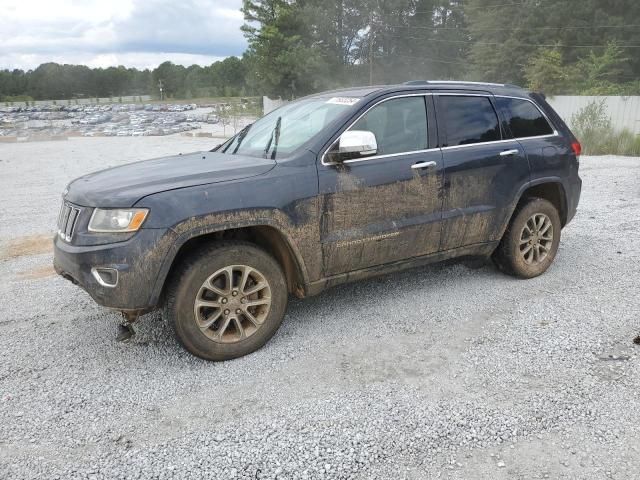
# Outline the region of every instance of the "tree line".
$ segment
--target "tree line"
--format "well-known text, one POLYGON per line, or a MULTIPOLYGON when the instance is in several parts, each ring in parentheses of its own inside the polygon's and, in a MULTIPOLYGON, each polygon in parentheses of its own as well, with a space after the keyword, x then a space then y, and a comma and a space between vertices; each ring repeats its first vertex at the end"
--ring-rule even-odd
POLYGON ((85 66, 44 64, 31 71, 0 71, 0 97, 27 95, 36 99, 151 94, 158 94, 158 82, 162 81, 167 96, 185 98, 209 96, 262 95, 291 98, 326 89, 345 86, 401 82, 412 79, 455 79, 513 83, 553 94, 640 94, 640 3, 636 0, 403 0, 244 0, 242 10, 246 19, 242 29, 248 42, 248 49, 241 58, 231 57, 206 67, 194 65, 187 67, 165 62, 152 71, 118 67, 91 69, 85 66))
POLYGON ((200 97, 225 96, 239 96, 247 94, 246 80, 247 68, 246 62, 236 57, 230 57, 205 67, 194 65, 187 67, 166 61, 153 70, 145 69, 127 68, 123 66, 104 68, 90 68, 86 66, 51 63, 45 63, 33 70, 0 70, 0 101, 23 100, 62 99, 108 97, 150 94, 157 97, 159 93, 159 83, 162 82, 164 96, 168 98, 179 98, 186 99, 200 97))
POLYGON ((412 79, 459 79, 519 84, 552 94, 605 94, 640 93, 640 3, 636 0, 428 0, 244 0, 243 6, 246 22, 243 29, 250 45, 245 57, 257 89, 273 95, 293 96, 342 85, 394 83, 412 79))

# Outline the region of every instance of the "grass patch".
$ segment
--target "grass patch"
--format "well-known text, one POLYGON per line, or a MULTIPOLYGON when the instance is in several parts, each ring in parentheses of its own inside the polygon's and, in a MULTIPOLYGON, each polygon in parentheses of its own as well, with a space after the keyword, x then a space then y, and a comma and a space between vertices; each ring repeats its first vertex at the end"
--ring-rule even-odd
POLYGON ((626 129, 619 131, 615 131, 611 124, 611 120, 606 111, 604 100, 600 101, 595 100, 574 115, 571 120, 574 132, 582 146, 583 155, 615 155, 640 156, 640 136, 626 129))

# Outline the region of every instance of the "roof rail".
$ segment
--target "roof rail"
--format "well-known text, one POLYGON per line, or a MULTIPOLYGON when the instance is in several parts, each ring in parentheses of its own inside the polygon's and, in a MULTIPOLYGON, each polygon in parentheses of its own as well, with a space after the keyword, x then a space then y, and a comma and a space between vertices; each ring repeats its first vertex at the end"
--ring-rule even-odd
POLYGON ((486 82, 465 81, 445 80, 412 80, 403 83, 404 85, 415 86, 419 85, 440 84, 450 84, 473 85, 481 85, 501 87, 518 88, 522 88, 515 85, 509 84, 486 82))
POLYGON ((498 86, 502 87, 506 85, 505 84, 497 83, 486 82, 464 81, 439 80, 434 80, 436 81, 429 81, 429 83, 448 84, 458 84, 479 85, 483 85, 498 86))
POLYGON ((426 85, 430 83, 429 81, 423 80, 413 80, 411 81, 407 81, 402 84, 406 85, 410 85, 408 86, 415 85, 426 85))

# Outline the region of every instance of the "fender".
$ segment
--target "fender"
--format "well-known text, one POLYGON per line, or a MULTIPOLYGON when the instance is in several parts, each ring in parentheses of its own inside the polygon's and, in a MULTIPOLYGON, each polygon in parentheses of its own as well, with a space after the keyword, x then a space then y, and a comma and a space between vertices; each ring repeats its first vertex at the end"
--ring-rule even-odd
MULTIPOLYGON (((290 228, 285 227, 272 216, 255 216, 251 219, 224 222, 206 223, 192 218, 169 229, 177 236, 167 252, 161 266, 154 284, 150 301, 150 305, 157 305, 169 272, 179 251, 188 241, 201 236, 233 229, 265 226, 273 228, 281 234, 292 254, 304 286, 309 284, 309 277, 305 261, 292 237, 290 228)), ((284 214, 278 211, 280 215, 284 214)))
POLYGON ((523 184, 518 191, 514 201, 511 206, 506 216, 500 231, 499 239, 501 239, 510 221, 517 206, 522 198, 524 192, 530 188, 538 185, 554 183, 560 185, 562 192, 562 200, 565 206, 567 205, 567 189, 564 180, 557 176, 553 176, 549 177, 542 177, 531 180, 523 184))

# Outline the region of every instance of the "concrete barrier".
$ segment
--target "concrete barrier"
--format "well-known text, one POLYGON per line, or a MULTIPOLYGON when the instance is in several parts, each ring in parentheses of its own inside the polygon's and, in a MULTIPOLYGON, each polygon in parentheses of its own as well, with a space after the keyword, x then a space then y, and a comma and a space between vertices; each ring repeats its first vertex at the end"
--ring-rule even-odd
POLYGON ((38 135, 34 136, 30 136, 26 137, 25 141, 30 142, 54 141, 64 141, 68 140, 68 136, 58 135, 38 135))
POLYGON ((0 136, 0 143, 16 143, 18 139, 17 138, 16 136, 0 136))

